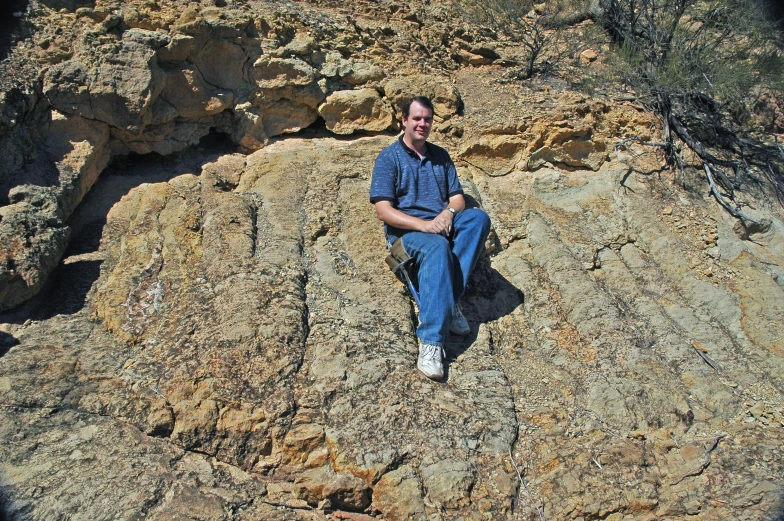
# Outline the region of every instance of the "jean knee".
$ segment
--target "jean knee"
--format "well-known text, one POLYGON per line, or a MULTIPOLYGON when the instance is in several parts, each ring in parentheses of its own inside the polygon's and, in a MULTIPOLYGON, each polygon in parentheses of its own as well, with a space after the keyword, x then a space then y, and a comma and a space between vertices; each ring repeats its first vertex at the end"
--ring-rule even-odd
POLYGON ((463 225, 464 227, 476 230, 480 230, 485 234, 489 233, 491 223, 488 214, 483 210, 479 208, 472 208, 464 211, 462 216, 464 221, 463 225))
POLYGON ((433 255, 447 257, 451 256, 451 248, 449 240, 444 236, 437 234, 433 234, 433 237, 428 242, 427 248, 424 251, 425 254, 431 256, 433 255))

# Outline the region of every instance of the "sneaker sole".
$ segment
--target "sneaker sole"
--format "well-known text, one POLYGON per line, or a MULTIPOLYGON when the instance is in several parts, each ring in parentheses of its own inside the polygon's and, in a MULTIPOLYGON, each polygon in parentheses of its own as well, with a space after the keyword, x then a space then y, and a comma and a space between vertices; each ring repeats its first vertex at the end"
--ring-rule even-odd
POLYGON ((438 375, 430 375, 417 365, 417 367, 418 371, 429 379, 434 380, 440 380, 444 378, 443 372, 440 376, 438 375))

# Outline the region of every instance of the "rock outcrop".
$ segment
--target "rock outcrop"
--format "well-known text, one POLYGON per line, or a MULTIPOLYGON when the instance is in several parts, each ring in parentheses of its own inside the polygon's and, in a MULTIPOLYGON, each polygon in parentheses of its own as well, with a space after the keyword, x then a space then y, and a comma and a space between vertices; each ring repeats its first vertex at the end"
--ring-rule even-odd
MULTIPOLYGON (((499 36, 452 25, 443 5, 352 4, 348 20, 340 7, 216 2, 211 6, 182 2, 115 5, 41 2, 29 13, 44 23, 27 51, 46 66, 40 83, 3 91, 0 145, 10 156, 0 168, 0 308, 0 350, 0 510, 9 519, 89 518, 329 520, 720 519, 777 519, 782 513, 784 250, 784 219, 780 207, 758 203, 750 210, 761 224, 745 229, 698 188, 685 189, 669 174, 643 176, 658 160, 640 145, 612 150, 620 136, 652 137, 657 122, 638 105, 500 81, 507 47, 499 36), (416 308, 386 266, 384 240, 367 195, 374 158, 394 139, 399 102, 414 94, 433 96, 436 110, 434 140, 452 151, 466 193, 490 214, 494 227, 463 303, 473 334, 448 341, 445 382, 432 382, 416 372, 416 308), (213 129, 233 143, 220 145, 201 139, 213 129), (409 64, 414 57, 433 71, 423 75, 409 64)), ((699 170, 687 171, 687 186, 700 187, 699 170)))

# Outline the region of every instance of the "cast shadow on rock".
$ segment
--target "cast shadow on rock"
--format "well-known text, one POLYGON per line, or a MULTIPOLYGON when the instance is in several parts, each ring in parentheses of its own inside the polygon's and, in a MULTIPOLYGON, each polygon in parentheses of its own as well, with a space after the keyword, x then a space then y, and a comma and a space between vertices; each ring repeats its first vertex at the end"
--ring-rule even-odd
POLYGON ((775 507, 772 511, 770 516, 765 521, 784 521, 784 490, 778 491, 778 500, 775 507))
MULTIPOLYGON (((12 335, 5 332, 0 331, 0 357, 4 356, 11 348, 19 343, 18 339, 17 339, 12 335)), ((2 500, 0 500, 0 504, 2 504, 2 500)))
POLYGON ((23 23, 23 19, 21 15, 27 11, 29 0, 4 0, 0 5, 0 60, 5 59, 14 43, 19 39, 23 37, 23 32, 22 27, 23 23))
POLYGON ((511 283, 492 266, 488 257, 481 257, 469 279, 469 283, 466 292, 461 300, 462 309, 471 326, 471 333, 462 338, 452 334, 446 344, 447 358, 448 362, 455 359, 470 348, 476 340, 478 333, 478 324, 486 324, 497 320, 509 314, 525 302, 525 297, 522 291, 511 283))
POLYGON ((0 521, 5 521, 9 519, 6 513, 7 510, 6 505, 6 501, 3 493, 1 488, 0 490, 0 521))
POLYGON ((100 275, 102 262, 99 250, 108 215, 113 206, 132 190, 145 183, 165 183, 180 175, 190 173, 198 175, 205 164, 215 161, 222 155, 236 152, 236 146, 221 135, 211 133, 200 141, 199 146, 166 157, 156 154, 132 155, 119 158, 105 170, 67 222, 72 230, 71 240, 62 260, 49 277, 40 292, 29 300, 12 310, 0 313, 0 321, 11 323, 22 323, 28 319, 45 320, 57 315, 70 315, 81 311, 89 299, 89 292, 100 275))

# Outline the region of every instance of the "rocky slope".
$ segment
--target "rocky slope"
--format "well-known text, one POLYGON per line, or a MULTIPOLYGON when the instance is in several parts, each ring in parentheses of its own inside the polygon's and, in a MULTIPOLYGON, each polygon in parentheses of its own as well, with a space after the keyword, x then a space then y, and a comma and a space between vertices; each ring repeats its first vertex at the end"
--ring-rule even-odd
MULTIPOLYGON (((0 508, 8 519, 386 519, 390 520, 525 519, 780 519, 783 513, 784 223, 779 205, 748 200, 762 225, 744 230, 707 195, 698 169, 688 170, 685 190, 646 148, 612 149, 619 137, 655 137, 656 121, 633 101, 578 95, 563 80, 526 84, 500 82, 517 53, 511 42, 452 18, 447 5, 394 3, 132 2, 117 4, 51 0, 31 3, 26 15, 33 36, 18 43, 3 64, 0 195, 0 418, 0 508), (416 310, 385 265, 382 233, 366 197, 374 156, 394 139, 396 103, 420 92, 436 97, 436 140, 453 152, 466 190, 492 217, 494 228, 463 305, 475 334, 448 343, 448 378, 437 384, 416 372, 416 310)), ((589 22, 572 30, 576 40, 591 27, 589 22)))

